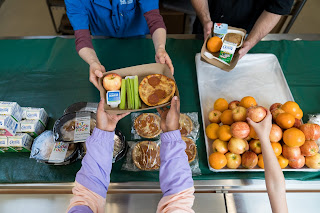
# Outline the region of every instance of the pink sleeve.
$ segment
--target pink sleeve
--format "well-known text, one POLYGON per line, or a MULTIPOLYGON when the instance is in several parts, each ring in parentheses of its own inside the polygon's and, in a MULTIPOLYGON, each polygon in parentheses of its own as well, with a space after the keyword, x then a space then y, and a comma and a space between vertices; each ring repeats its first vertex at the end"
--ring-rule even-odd
POLYGON ((194 201, 194 187, 192 187, 178 193, 166 196, 163 197, 158 204, 157 213, 194 213, 193 209, 192 208, 194 201))
POLYGON ((73 197, 70 201, 67 212, 74 212, 72 211, 74 207, 79 207, 77 208, 84 206, 88 206, 92 212, 97 213, 101 213, 105 212, 105 202, 106 204, 105 198, 90 190, 82 185, 76 181, 75 186, 72 190, 74 196, 73 197))

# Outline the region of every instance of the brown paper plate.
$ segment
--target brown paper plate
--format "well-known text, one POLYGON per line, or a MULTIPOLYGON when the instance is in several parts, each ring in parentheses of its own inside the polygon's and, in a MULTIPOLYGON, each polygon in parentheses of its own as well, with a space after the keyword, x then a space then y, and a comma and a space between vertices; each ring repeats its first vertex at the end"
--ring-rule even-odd
MULTIPOLYGON (((109 71, 105 73, 104 73, 103 77, 99 79, 99 83, 100 97, 106 100, 106 91, 102 85, 104 84, 102 83, 104 76, 105 76, 110 73, 115 73, 119 75, 123 78, 127 76, 131 76, 138 75, 139 85, 143 78, 144 78, 149 75, 154 74, 161 74, 175 81, 175 80, 169 68, 166 64, 152 63, 150 64, 140 65, 109 71)), ((169 106, 171 102, 171 100, 167 103, 156 106, 147 106, 141 99, 141 107, 140 109, 130 110, 121 110, 117 107, 112 109, 109 105, 105 104, 105 110, 112 114, 119 114, 129 112, 133 112, 146 110, 160 108, 160 107, 169 106)), ((179 92, 177 87, 176 85, 176 90, 174 95, 179 97, 179 92)))
MULTIPOLYGON (((240 48, 237 48, 233 57, 230 63, 230 66, 227 65, 214 58, 212 59, 207 58, 204 54, 206 51, 209 52, 206 46, 208 39, 212 37, 212 35, 205 40, 201 50, 201 59, 206 62, 220 68, 221 69, 225 71, 231 71, 236 65, 239 59, 239 54, 238 52, 240 48)), ((237 30, 244 32, 246 35, 246 30, 229 26, 228 29, 237 30)), ((215 53, 211 53, 213 56, 218 57, 220 52, 221 51, 215 53)))

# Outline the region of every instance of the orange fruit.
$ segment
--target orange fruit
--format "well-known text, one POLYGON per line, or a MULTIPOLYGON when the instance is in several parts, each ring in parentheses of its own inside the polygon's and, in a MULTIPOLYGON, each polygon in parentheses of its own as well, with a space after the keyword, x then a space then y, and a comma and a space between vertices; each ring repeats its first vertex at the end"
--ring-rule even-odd
POLYGON ((287 102, 281 106, 281 110, 282 109, 286 112, 294 116, 295 116, 297 112, 300 108, 298 104, 297 103, 292 101, 289 101, 287 102))
POLYGON ((285 158, 281 155, 280 154, 277 158, 280 166, 282 170, 283 169, 286 168, 288 166, 289 160, 285 158))
POLYGON ((264 163, 262 154, 259 154, 258 157, 258 166, 263 169, 264 169, 264 163))
POLYGON ((292 127, 295 123, 295 118, 294 116, 290 114, 285 112, 286 113, 283 113, 279 114, 276 118, 276 122, 280 127, 284 129, 288 129, 292 127))
POLYGON ((300 109, 298 109, 295 115, 295 119, 296 118, 299 120, 301 120, 303 116, 303 111, 300 109))
POLYGON ((281 155, 282 151, 282 147, 280 143, 276 142, 271 142, 271 145, 276 156, 277 156, 281 155))
POLYGON ((226 125, 223 125, 219 127, 217 134, 220 140, 225 141, 229 141, 231 138, 232 137, 231 130, 230 126, 226 125))
POLYGON ((220 110, 218 111, 222 112, 228 109, 228 103, 224 98, 220 98, 216 100, 214 104, 214 110, 220 110))
POLYGON ((247 97, 242 98, 240 102, 240 106, 242 106, 246 108, 248 108, 252 106, 256 106, 257 105, 256 101, 253 97, 249 96, 245 96, 247 97))
POLYGON ((222 113, 222 114, 220 118, 221 122, 226 125, 230 125, 234 122, 233 117, 232 110, 228 110, 230 109, 226 110, 222 113))
POLYGON ((219 125, 215 123, 212 123, 206 127, 206 134, 208 138, 213 139, 213 140, 218 138, 218 134, 217 134, 219 127, 219 125))
POLYGON ((207 48, 209 51, 214 53, 220 51, 221 48, 223 43, 221 38, 220 38, 216 36, 212 37, 207 41, 207 48))
POLYGON ((250 125, 250 130, 249 137, 255 139, 259 139, 254 129, 250 124, 249 127, 250 125))
POLYGON ((223 154, 219 152, 214 152, 216 153, 212 153, 209 157, 209 162, 211 167, 218 170, 219 169, 221 169, 226 166, 227 163, 227 159, 224 154, 223 154))
POLYGON ((283 140, 286 145, 292 147, 299 147, 303 145, 305 141, 305 137, 304 133, 300 130, 294 127, 293 128, 287 129, 283 134, 283 140))

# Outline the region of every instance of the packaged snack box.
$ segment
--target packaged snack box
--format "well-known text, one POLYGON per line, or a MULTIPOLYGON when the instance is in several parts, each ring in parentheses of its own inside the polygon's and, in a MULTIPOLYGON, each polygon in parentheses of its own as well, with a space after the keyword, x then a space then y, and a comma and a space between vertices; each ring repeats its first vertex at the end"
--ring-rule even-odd
POLYGON ((18 127, 18 123, 14 118, 9 115, 0 115, 0 136, 11 136, 15 135, 18 127))
POLYGON ((22 107, 23 113, 23 119, 30 120, 39 120, 42 124, 45 127, 47 123, 48 119, 48 115, 44 108, 38 108, 26 107, 22 107))
MULTIPOLYGON (((30 152, 33 139, 29 134, 25 133, 18 133, 14 136, 9 136, 7 137, 8 141, 7 142, 9 147, 13 150, 17 152, 30 152)), ((10 151, 10 150, 11 149, 7 150, 10 151)))
POLYGON ((42 123, 38 120, 22 120, 20 123, 20 127, 18 131, 20 133, 27 133, 34 138, 41 134, 44 130, 45 128, 42 123))
POLYGON ((15 102, 10 102, 0 101, 0 115, 8 115, 13 117, 17 122, 21 121, 23 112, 21 107, 15 102))

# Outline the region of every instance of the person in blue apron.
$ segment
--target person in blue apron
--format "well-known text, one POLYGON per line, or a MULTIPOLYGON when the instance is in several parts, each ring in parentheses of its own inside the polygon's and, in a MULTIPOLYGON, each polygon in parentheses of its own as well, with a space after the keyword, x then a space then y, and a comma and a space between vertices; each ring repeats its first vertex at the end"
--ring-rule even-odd
POLYGON ((95 36, 107 36, 119 38, 124 38, 142 36, 150 33, 151 34, 155 49, 155 59, 157 63, 167 64, 172 72, 173 73, 174 69, 170 58, 165 49, 166 39, 166 28, 162 17, 159 12, 159 0, 65 0, 68 17, 75 32, 76 44, 76 49, 81 58, 88 63, 90 67, 89 72, 90 80, 98 89, 98 78, 102 76, 106 69, 100 62, 93 47, 90 33, 95 36))
POLYGON ((254 46, 274 28, 279 21, 282 15, 286 15, 290 13, 293 4, 293 0, 227 0, 229 1, 221 0, 191 0, 193 6, 197 14, 197 18, 195 21, 193 28, 193 33, 198 34, 203 34, 205 39, 206 39, 211 32, 214 23, 226 23, 231 26, 244 29, 247 31, 248 35, 244 43, 242 48, 239 52, 241 58, 254 46))

